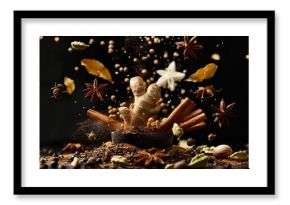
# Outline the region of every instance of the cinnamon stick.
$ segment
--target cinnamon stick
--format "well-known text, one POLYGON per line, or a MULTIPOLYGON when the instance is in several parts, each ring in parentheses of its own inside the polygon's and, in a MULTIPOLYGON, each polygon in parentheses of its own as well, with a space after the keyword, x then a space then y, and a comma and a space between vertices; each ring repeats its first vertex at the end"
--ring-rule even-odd
POLYGON ((189 113, 195 108, 196 104, 192 101, 190 101, 183 111, 182 111, 176 119, 175 122, 179 124, 181 122, 183 122, 185 117, 189 115, 188 113, 189 113))
POLYGON ((197 124, 192 126, 193 127, 191 127, 187 129, 183 131, 185 132, 191 132, 205 127, 206 125, 206 123, 205 122, 201 122, 197 124))
POLYGON ((202 113, 203 112, 202 109, 198 109, 190 113, 186 116, 184 118, 181 122, 184 122, 202 113))
POLYGON ((89 109, 87 112, 87 116, 92 119, 99 121, 103 123, 112 130, 120 130, 122 128, 122 124, 119 122, 103 114, 92 109, 89 109))
POLYGON ((191 102, 192 104, 192 102, 189 98, 185 98, 171 113, 167 118, 162 121, 161 120, 160 127, 160 131, 164 131, 170 127, 171 127, 178 117, 191 102))
POLYGON ((193 118, 190 119, 180 124, 180 125, 183 129, 185 131, 192 127, 193 126, 199 123, 204 121, 206 118, 206 117, 205 113, 202 113, 198 115, 193 118))

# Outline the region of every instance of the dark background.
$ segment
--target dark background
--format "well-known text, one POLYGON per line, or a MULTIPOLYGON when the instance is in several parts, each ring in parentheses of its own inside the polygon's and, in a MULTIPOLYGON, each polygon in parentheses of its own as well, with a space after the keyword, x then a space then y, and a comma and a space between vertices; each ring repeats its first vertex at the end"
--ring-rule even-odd
MULTIPOLYGON (((248 52, 248 37, 244 36, 224 36, 220 37, 208 36, 202 36, 198 37, 198 43, 204 47, 196 60, 192 59, 184 61, 182 53, 183 49, 177 49, 174 42, 182 40, 183 37, 160 38, 165 39, 159 44, 155 44, 148 46, 145 41, 141 42, 139 37, 61 37, 59 42, 54 42, 53 37, 44 37, 40 41, 40 146, 47 145, 60 144, 70 140, 71 136, 77 128, 77 123, 87 119, 86 114, 87 109, 91 108, 106 113, 108 105, 116 106, 123 101, 132 102, 131 93, 127 92, 127 84, 122 82, 128 73, 130 77, 142 74, 140 69, 145 68, 149 71, 146 79, 152 77, 152 71, 166 68, 171 61, 175 59, 177 66, 177 70, 181 72, 185 69, 187 70, 185 79, 187 78, 199 68, 203 67, 212 61, 218 65, 218 70, 214 77, 201 83, 195 83, 182 81, 178 83, 175 91, 171 92, 166 89, 162 89, 162 94, 168 93, 171 100, 171 104, 168 108, 171 112, 171 105, 178 105, 180 101, 179 97, 183 97, 187 96, 194 100, 207 114, 207 128, 195 133, 190 134, 184 137, 194 137, 199 145, 205 143, 214 145, 224 143, 229 144, 235 149, 243 148, 248 141, 248 61, 245 57, 248 52), (82 58, 91 58, 99 60, 110 70, 113 78, 114 84, 110 84, 105 90, 104 94, 105 101, 101 102, 91 103, 88 99, 84 99, 84 95, 85 83, 94 81, 94 76, 90 75, 80 64, 82 58), (213 111, 210 105, 214 105, 218 107, 222 97, 227 104, 236 102, 233 112, 238 116, 231 120, 231 126, 220 129, 217 125, 213 123, 212 115, 213 111), (61 99, 55 100, 51 98, 52 93, 51 88, 55 82, 63 84, 64 75, 75 80, 76 90, 72 95, 64 94, 61 99), (197 86, 214 85, 215 88, 223 90, 214 98, 201 101, 195 98, 193 93, 197 88, 197 86), (164 51, 168 51, 169 55, 169 60, 159 59, 159 64, 154 66, 152 57, 145 62, 141 61, 134 63, 133 58, 148 53, 150 48, 154 48, 157 55, 162 57, 164 51), (67 51, 72 41, 81 41, 88 43, 91 38, 95 39, 95 43, 88 49, 84 51, 75 51, 71 53, 67 51), (114 63, 118 63, 129 68, 129 72, 115 75, 114 63), (115 40, 114 48, 115 52, 112 54, 108 54, 108 40, 115 40), (207 142, 207 134, 211 132, 216 133, 218 137, 212 142, 207 142), (218 53, 221 57, 221 61, 215 61, 210 57, 214 53, 218 53), (177 58, 173 58, 171 54, 176 51, 181 55, 177 58), (115 95, 117 99, 116 103, 110 100, 110 95, 115 95), (106 46, 100 46, 99 42, 103 40, 106 42, 106 46), (182 96, 181 89, 185 89, 186 93, 182 96), (79 67, 78 71, 73 70, 75 66, 79 67)), ((98 78, 98 83, 105 83, 106 81, 98 78)), ((154 78, 155 82, 158 80, 158 74, 154 78)))

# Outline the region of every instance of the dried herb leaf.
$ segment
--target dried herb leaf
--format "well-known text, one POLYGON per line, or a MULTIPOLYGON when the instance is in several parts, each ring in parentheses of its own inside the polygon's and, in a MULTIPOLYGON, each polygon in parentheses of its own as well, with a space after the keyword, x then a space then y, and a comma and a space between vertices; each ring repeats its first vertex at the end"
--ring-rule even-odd
POLYGON ((231 154, 229 158, 231 159, 244 161, 247 160, 248 160, 248 154, 246 150, 244 150, 240 151, 234 152, 232 155, 231 154))
POLYGON ((207 166, 208 160, 208 156, 207 156, 204 154, 199 154, 197 155, 191 159, 190 163, 188 165, 189 167, 194 168, 205 168, 207 166))
POLYGON ((70 95, 74 92, 75 88, 75 85, 74 80, 68 77, 64 77, 64 84, 66 87, 68 94, 70 94, 70 95))
POLYGON ((82 59, 81 61, 81 65, 85 67, 88 73, 97 77, 103 78, 104 79, 110 82, 112 82, 112 79, 110 71, 99 61, 94 59, 82 59))
POLYGON ((198 82, 202 82, 204 80, 212 78, 215 74, 217 70, 217 65, 213 63, 210 63, 208 64, 204 67, 199 69, 186 80, 187 81, 198 82))

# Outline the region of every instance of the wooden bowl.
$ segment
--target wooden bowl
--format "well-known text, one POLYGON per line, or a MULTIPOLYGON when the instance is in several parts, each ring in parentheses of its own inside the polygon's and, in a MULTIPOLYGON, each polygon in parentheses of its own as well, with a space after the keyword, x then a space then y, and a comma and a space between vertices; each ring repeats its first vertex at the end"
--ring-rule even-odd
POLYGON ((142 133, 132 132, 116 131, 111 133, 112 144, 116 144, 125 143, 129 144, 134 145, 141 148, 153 148, 151 147, 160 148, 166 148, 172 145, 173 141, 173 135, 169 133, 142 133))

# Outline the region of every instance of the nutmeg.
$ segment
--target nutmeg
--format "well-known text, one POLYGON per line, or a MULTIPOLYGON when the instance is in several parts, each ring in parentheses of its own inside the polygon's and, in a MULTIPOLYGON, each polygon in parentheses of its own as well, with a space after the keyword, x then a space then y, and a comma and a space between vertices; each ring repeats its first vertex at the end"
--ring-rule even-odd
POLYGON ((223 144, 221 145, 220 145, 214 148, 213 153, 213 155, 217 158, 221 159, 224 158, 228 158, 233 152, 233 151, 229 145, 223 144))

